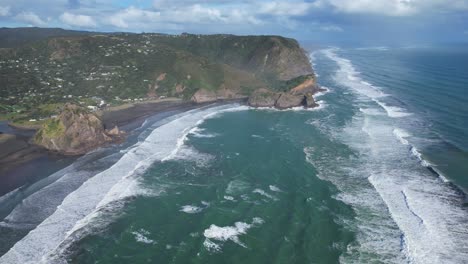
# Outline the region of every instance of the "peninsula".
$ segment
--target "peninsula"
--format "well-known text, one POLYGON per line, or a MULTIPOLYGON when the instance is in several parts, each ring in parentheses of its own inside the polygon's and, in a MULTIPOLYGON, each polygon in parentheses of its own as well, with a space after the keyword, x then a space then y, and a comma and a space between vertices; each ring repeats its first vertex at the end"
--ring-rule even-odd
POLYGON ((0 42, 4 48, 0 48, 0 93, 0 119, 7 120, 11 126, 38 130, 31 142, 47 149, 66 154, 82 154, 99 146, 122 139, 123 133, 117 127, 118 120, 110 126, 100 119, 116 110, 122 113, 136 105, 170 100, 172 105, 209 103, 224 100, 236 100, 245 102, 254 107, 275 107, 281 109, 300 106, 316 107, 313 96, 319 89, 307 54, 296 40, 278 36, 197 35, 184 33, 179 35, 151 34, 76 32, 77 31, 35 29, 37 34, 27 34, 38 37, 18 41, 20 45, 16 46, 15 41, 8 37, 10 33, 19 36, 22 29, 0 29, 0 42))

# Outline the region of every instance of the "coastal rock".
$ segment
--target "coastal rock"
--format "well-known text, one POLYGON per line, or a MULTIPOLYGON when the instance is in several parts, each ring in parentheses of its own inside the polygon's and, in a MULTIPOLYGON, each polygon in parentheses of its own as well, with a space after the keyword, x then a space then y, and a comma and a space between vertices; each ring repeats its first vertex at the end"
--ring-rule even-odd
POLYGON ((118 127, 116 125, 114 128, 108 131, 106 131, 107 135, 112 136, 118 136, 122 134, 123 132, 124 131, 120 131, 118 127))
POLYGON ((80 155, 105 144, 122 139, 123 133, 116 127, 109 132, 105 130, 101 120, 94 113, 90 113, 85 109, 72 104, 67 104, 59 116, 47 120, 34 137, 34 143, 47 149, 69 155, 80 155))
POLYGON ((284 109, 294 107, 300 106, 304 105, 305 97, 304 95, 296 95, 285 93, 281 93, 281 94, 277 101, 276 102, 275 106, 280 109, 284 109))
POLYGON ((207 102, 216 101, 218 97, 217 98, 217 93, 214 91, 212 91, 204 89, 200 89, 192 96, 191 100, 195 102, 196 103, 203 103, 207 102))
POLYGON ((248 104, 253 107, 271 107, 275 106, 276 102, 281 94, 277 93, 276 93, 272 91, 265 88, 264 88, 256 90, 248 99, 248 104))
POLYGON ((314 99, 312 94, 310 93, 309 92, 306 96, 306 104, 305 104, 307 108, 313 108, 318 106, 318 105, 315 101, 315 99, 314 99))
POLYGON ((260 68, 262 73, 274 74, 280 80, 289 80, 299 76, 313 74, 312 68, 306 52, 300 46, 295 40, 275 37, 273 36, 268 40, 271 44, 270 49, 259 48, 254 59, 257 69, 260 68), (263 64, 263 66, 258 66, 263 64))
POLYGON ((216 91, 209 90, 205 89, 200 89, 192 96, 191 100, 196 103, 200 103, 213 102, 219 100, 240 99, 245 97, 244 95, 238 94, 232 90, 222 87, 222 88, 216 91))
POLYGON ((305 95, 309 93, 313 94, 317 88, 315 77, 312 75, 305 80, 305 81, 291 89, 290 92, 291 94, 298 95, 305 95))

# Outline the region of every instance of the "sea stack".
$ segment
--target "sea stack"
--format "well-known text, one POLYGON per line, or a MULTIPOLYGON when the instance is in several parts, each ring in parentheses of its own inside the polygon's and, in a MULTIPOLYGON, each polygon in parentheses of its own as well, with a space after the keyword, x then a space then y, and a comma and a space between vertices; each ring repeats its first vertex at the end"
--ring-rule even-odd
POLYGON ((66 104, 62 110, 61 114, 54 118, 47 120, 34 136, 34 143, 52 151, 56 151, 66 155, 81 155, 100 146, 110 143, 122 140, 125 134, 116 127, 109 131, 105 129, 101 120, 95 113, 90 112, 83 108, 73 104, 66 104))

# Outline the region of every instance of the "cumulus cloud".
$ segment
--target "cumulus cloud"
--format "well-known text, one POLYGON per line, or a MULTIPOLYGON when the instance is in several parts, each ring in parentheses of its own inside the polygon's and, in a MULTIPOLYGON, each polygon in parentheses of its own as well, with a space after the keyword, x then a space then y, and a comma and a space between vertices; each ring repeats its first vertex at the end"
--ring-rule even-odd
POLYGON ((66 12, 59 17, 62 22, 70 26, 73 26, 85 28, 95 28, 97 25, 95 21, 91 16, 83 15, 77 15, 66 12))
POLYGON ((22 12, 16 15, 15 18, 19 21, 27 23, 30 25, 34 26, 38 26, 43 27, 47 25, 47 23, 34 13, 29 11, 25 12, 22 12))
POLYGON ((104 19, 106 23, 115 27, 126 29, 131 26, 143 26, 147 23, 158 22, 160 19, 160 13, 158 12, 151 11, 139 9, 132 6, 125 9, 117 12, 104 19))
POLYGON ((8 6, 0 6, 0 16, 8 16, 10 13, 10 7, 8 6))
POLYGON ((182 6, 175 8, 171 6, 164 10, 150 10, 140 9, 132 6, 110 15, 104 19, 104 23, 115 27, 124 29, 131 28, 140 28, 144 30, 150 27, 165 25, 174 28, 182 28, 176 25, 190 24, 233 24, 240 23, 261 24, 261 21, 256 18, 252 15, 244 10, 238 9, 232 9, 228 10, 211 7, 207 7, 199 4, 193 4, 195 5, 182 6))

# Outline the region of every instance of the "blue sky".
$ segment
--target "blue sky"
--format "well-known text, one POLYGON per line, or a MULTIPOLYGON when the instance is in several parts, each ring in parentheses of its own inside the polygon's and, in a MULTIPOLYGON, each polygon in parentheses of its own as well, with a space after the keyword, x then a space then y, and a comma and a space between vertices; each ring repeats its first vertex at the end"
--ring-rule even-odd
POLYGON ((57 27, 80 30, 179 33, 183 32, 198 33, 267 34, 277 34, 292 37, 312 43, 324 44, 337 43, 351 43, 375 45, 408 44, 419 44, 439 42, 468 42, 468 0, 288 0, 267 1, 263 0, 239 0, 235 1, 221 0, 125 0, 121 1, 101 0, 0 0, 0 26, 7 27, 32 26, 45 27, 57 27))

